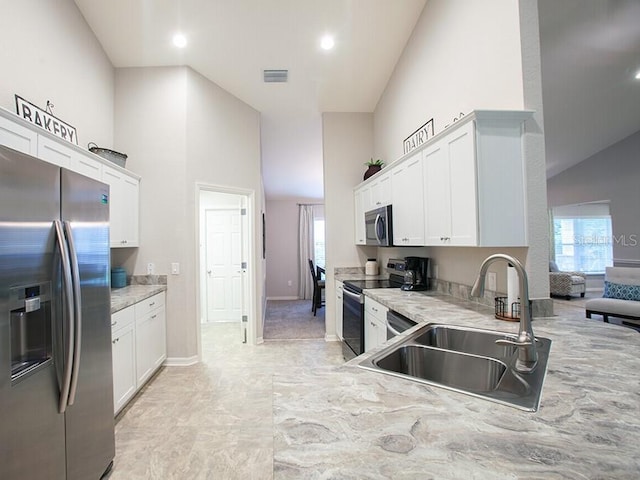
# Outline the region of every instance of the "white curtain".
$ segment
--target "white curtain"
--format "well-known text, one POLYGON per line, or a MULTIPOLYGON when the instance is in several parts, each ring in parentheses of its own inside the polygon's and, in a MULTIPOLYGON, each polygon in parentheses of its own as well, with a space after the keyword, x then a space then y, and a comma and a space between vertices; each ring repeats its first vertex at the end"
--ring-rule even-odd
POLYGON ((298 295, 300 299, 311 299, 313 292, 313 284, 309 264, 309 259, 313 260, 315 265, 313 237, 314 214, 312 205, 299 205, 299 290, 298 295))

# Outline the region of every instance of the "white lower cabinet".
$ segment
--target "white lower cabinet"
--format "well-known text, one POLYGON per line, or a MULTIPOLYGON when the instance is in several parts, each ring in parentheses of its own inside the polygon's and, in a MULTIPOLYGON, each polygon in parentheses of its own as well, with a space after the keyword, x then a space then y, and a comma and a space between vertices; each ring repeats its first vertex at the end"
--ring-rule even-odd
POLYGON ((387 341, 386 322, 386 315, 388 311, 388 308, 376 301, 366 296, 365 297, 365 317, 364 321, 365 325, 365 352, 366 352, 382 344, 387 341))
POLYGON ((335 294, 336 292, 335 313, 336 334, 340 340, 343 340, 343 282, 336 281, 335 294))
POLYGON ((162 292, 117 312, 112 315, 112 348, 114 413, 120 411, 134 395, 162 364, 166 358, 166 332, 165 293, 162 292))
POLYGON ((135 305, 136 327, 136 374, 138 385, 147 381, 166 358, 165 313, 164 293, 161 293, 140 302, 135 305))
POLYGON ((132 398, 136 391, 136 376, 135 313, 133 307, 129 307, 112 314, 112 352, 113 378, 114 412, 117 412, 132 398))

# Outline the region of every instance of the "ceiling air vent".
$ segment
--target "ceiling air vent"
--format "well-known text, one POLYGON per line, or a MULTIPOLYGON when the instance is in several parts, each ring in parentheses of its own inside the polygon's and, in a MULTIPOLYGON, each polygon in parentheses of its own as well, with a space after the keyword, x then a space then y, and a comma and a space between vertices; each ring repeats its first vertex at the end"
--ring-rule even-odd
POLYGON ((288 70, 264 70, 264 83, 283 83, 287 82, 288 78, 288 70))

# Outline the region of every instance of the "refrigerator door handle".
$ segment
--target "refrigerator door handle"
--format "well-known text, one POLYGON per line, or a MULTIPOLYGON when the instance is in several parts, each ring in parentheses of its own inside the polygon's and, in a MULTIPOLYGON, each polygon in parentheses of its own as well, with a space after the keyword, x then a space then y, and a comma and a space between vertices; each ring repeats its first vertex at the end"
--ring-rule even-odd
POLYGON ((54 223, 56 234, 56 243, 60 251, 63 274, 63 299, 65 306, 66 313, 63 326, 67 331, 65 336, 63 330, 63 337, 65 338, 64 353, 64 371, 61 381, 59 403, 58 409, 59 413, 64 413, 67 407, 71 382, 71 378, 73 362, 73 346, 75 322, 74 309, 72 303, 73 292, 72 287, 72 280, 71 267, 61 222, 55 219, 54 223))
POLYGON ((82 312, 79 271, 77 255, 73 238, 71 226, 69 221, 65 221, 64 226, 69 252, 73 285, 73 301, 75 316, 75 334, 73 354, 73 364, 70 389, 68 401, 68 405, 73 405, 76 396, 79 373, 82 342, 82 312))

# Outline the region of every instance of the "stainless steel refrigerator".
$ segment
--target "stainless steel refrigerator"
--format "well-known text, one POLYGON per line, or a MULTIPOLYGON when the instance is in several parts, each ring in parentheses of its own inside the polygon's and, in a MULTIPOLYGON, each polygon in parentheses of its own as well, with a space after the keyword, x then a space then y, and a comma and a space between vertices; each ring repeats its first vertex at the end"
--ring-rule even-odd
POLYGON ((97 480, 111 467, 115 453, 112 380, 109 271, 109 190, 107 185, 0 145, 0 478, 4 480, 45 479, 97 480))

